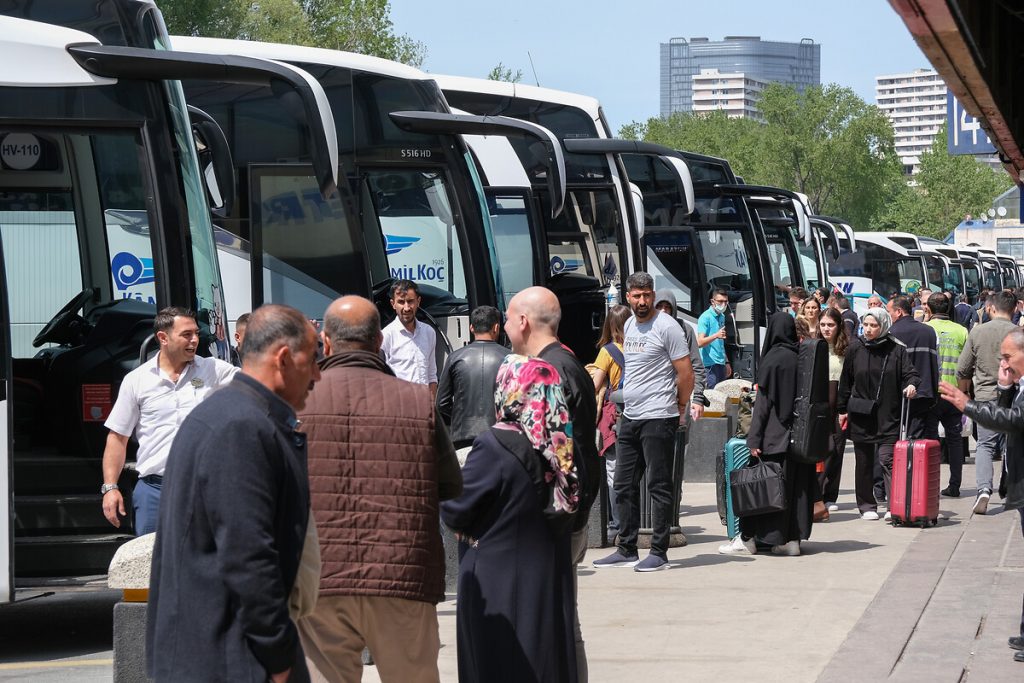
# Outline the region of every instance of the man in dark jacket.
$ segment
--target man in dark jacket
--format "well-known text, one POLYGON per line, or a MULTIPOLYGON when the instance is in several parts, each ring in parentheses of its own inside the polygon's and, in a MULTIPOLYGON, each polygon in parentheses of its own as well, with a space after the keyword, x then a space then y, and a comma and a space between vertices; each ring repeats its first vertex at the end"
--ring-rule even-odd
MULTIPOLYGON (((573 527, 572 543, 574 588, 576 584, 576 565, 583 560, 587 546, 589 510, 596 498, 604 471, 596 446, 596 397, 593 382, 585 368, 573 354, 558 341, 557 332, 562 313, 558 300, 550 290, 542 287, 531 287, 520 292, 509 303, 505 328, 515 353, 539 357, 554 366, 559 373, 569 410, 573 431, 573 456, 583 488, 576 520, 573 527)), ((583 683, 587 680, 586 655, 577 613, 574 620, 576 633, 578 680, 583 683)))
POLYGON ((506 355, 510 353, 509 349, 497 343, 501 314, 492 306, 480 306, 473 310, 470 317, 470 323, 474 338, 471 343, 453 352, 447 359, 438 383, 437 404, 438 411, 450 429, 451 437, 456 449, 469 449, 476 437, 494 424, 496 418, 494 400, 497 372, 506 355))
MULTIPOLYGON (((984 402, 969 400, 968 396, 950 383, 943 382, 940 386, 942 397, 980 425, 1006 434, 1006 472, 1007 490, 1003 508, 1009 510, 1017 509, 1021 517, 1022 532, 1024 532, 1024 393, 1021 386, 1021 380, 1024 375, 1024 329, 1015 328, 1006 335, 1000 346, 999 395, 995 401, 984 402)), ((1016 651, 1014 661, 1024 662, 1024 607, 1022 613, 1019 635, 1009 638, 1008 645, 1016 651)))
MULTIPOLYGON (((938 422, 929 418, 933 410, 938 397, 939 370, 936 332, 933 328, 914 319, 911 300, 908 296, 900 295, 889 301, 887 307, 893 322, 889 333, 906 347, 906 353, 921 379, 916 396, 910 403, 910 418, 908 426, 908 437, 914 439, 938 439, 938 422)), ((938 294, 930 298, 943 297, 938 294)))
POLYGON ((305 437, 296 431, 296 411, 302 408, 313 383, 319 379, 316 333, 301 312, 286 306, 266 305, 251 313, 242 370, 230 383, 195 408, 183 422, 169 452, 151 571, 146 646, 148 676, 157 681, 310 681, 295 625, 289 616, 288 599, 297 575, 308 521, 309 505, 305 437))
POLYGON ((359 681, 362 677, 362 649, 368 646, 383 681, 438 682, 437 656, 440 648, 436 604, 444 598, 445 567, 439 525, 439 501, 458 496, 462 490, 461 472, 444 424, 437 419, 429 387, 398 379, 379 354, 382 337, 379 314, 373 303, 359 296, 345 296, 332 303, 324 314, 322 378, 299 417, 309 441, 309 479, 313 513, 318 527, 322 567, 319 596, 315 609, 299 623, 303 646, 312 665, 328 681, 359 681))

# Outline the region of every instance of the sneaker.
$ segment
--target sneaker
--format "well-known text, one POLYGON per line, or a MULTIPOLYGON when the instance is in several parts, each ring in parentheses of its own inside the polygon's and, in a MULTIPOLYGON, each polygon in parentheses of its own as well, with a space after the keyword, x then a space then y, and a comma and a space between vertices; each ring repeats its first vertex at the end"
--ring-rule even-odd
POLYGON ((861 519, 866 520, 878 520, 880 515, 875 511, 869 510, 861 513, 861 519))
POLYGON ((884 516, 884 521, 890 521, 892 517, 891 511, 887 511, 884 516))
POLYGON ((593 566, 598 568, 607 567, 633 567, 638 564, 639 560, 638 555, 627 556, 617 550, 613 553, 603 558, 598 559, 593 562, 593 566))
POLYGON ((639 572, 651 572, 670 568, 668 560, 664 557, 652 553, 634 566, 634 571, 639 572))
POLYGON ((992 493, 987 489, 982 489, 978 494, 973 509, 973 513, 976 514, 982 515, 986 514, 989 501, 992 493))
POLYGON ((1024 663, 1024 651, 1019 651, 1014 653, 1014 657, 1013 658, 1015 662, 1020 662, 1024 663))
POLYGON ((784 556, 798 556, 801 554, 800 543, 798 540, 794 540, 782 545, 777 545, 772 547, 772 554, 784 556))
POLYGON ((837 503, 835 502, 831 502, 827 504, 827 508, 830 513, 839 511, 839 507, 837 503))
POLYGON ((757 548, 754 539, 744 540, 741 535, 737 535, 730 543, 724 544, 719 546, 718 551, 721 554, 731 555, 736 554, 746 554, 753 555, 757 553, 757 548))
POLYGON ((1024 651, 1024 637, 1016 636, 1008 638, 1008 643, 1009 647, 1015 650, 1020 650, 1024 651))
POLYGON ((951 486, 949 486, 940 492, 942 496, 956 498, 960 496, 960 492, 959 488, 955 488, 951 486))

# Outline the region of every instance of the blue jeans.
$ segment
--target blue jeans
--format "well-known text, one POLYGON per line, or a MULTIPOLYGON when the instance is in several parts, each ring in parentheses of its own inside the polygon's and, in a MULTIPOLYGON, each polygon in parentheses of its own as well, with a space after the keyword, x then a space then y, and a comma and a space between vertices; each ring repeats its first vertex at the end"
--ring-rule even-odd
POLYGON ((997 432, 977 425, 977 445, 975 455, 975 473, 978 492, 986 488, 990 493, 993 489, 993 455, 1002 452, 1005 441, 1005 433, 997 432))
POLYGON ((716 364, 706 366, 706 389, 713 389, 717 383, 726 379, 726 364, 716 364))
POLYGON ((617 459, 615 476, 616 514, 619 524, 618 548, 623 555, 636 556, 640 519, 640 482, 646 469, 652 509, 652 524, 651 553, 665 558, 667 553, 672 515, 672 471, 676 434, 679 422, 678 417, 638 420, 622 417, 619 423, 619 435, 616 443, 617 459))
POLYGON ((141 536, 156 531, 159 509, 162 481, 151 477, 139 478, 133 492, 132 501, 134 512, 134 526, 136 535, 141 536))

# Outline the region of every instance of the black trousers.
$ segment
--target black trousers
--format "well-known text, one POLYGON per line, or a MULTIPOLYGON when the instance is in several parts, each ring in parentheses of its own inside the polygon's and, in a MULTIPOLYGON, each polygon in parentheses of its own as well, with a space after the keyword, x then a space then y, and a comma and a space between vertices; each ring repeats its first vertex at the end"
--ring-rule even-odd
POLYGON ((840 431, 832 436, 832 447, 829 455, 825 461, 825 471, 819 474, 819 483, 822 493, 822 500, 828 505, 838 500, 844 455, 847 437, 845 431, 840 431))
MULTIPOLYGON (((1022 603, 1022 612, 1020 630, 1020 636, 1024 638, 1024 603, 1022 603)), ((1024 508, 1020 508, 1019 511, 1021 517, 1021 521, 1022 533, 1024 533, 1024 508)))
POLYGON ((858 508, 862 513, 868 511, 877 511, 877 504, 875 496, 875 479, 874 475, 876 466, 882 471, 886 491, 889 487, 891 482, 891 469, 895 443, 882 444, 854 442, 854 450, 856 459, 855 478, 855 495, 858 508))
POLYGON ((651 553, 665 557, 667 553, 672 515, 672 465, 676 434, 679 423, 678 417, 643 420, 631 420, 623 416, 619 423, 619 432, 616 444, 617 456, 614 486, 616 515, 619 524, 618 547, 622 555, 636 555, 640 518, 640 482, 646 470, 651 501, 652 521, 651 553))

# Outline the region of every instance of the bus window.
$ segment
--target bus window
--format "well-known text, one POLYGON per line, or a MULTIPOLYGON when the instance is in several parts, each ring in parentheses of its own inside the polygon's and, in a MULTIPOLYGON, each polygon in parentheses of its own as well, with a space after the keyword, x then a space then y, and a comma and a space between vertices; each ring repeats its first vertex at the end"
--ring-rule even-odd
POLYGON ((498 260, 504 301, 508 302, 518 292, 533 285, 533 269, 534 251, 527 200, 524 195, 487 190, 487 202, 495 243, 495 252, 498 260))
POLYGON ((942 262, 937 256, 925 256, 927 281, 929 286, 935 288, 944 286, 944 274, 945 270, 942 262))
POLYGON ((720 229, 718 230, 698 230, 697 234, 704 260, 709 293, 711 288, 723 288, 730 292, 731 298, 738 292, 752 292, 752 281, 747 253, 741 233, 738 229, 720 229))
POLYGON ((400 170, 367 170, 367 180, 385 240, 391 278, 408 279, 429 287, 438 289, 459 300, 466 301, 467 289, 460 240, 454 221, 445 180, 437 171, 400 170))
POLYGON ((694 301, 693 292, 701 278, 699 268, 693 252, 693 233, 688 230, 656 230, 645 233, 645 242, 647 250, 648 269, 657 289, 670 288, 676 296, 678 308, 695 315, 702 311, 703 300, 694 301), (695 306, 701 310, 694 311, 695 306))
MULTIPOLYGON (((547 241, 550 254, 550 269, 552 275, 569 270, 578 271, 599 279, 602 285, 606 285, 619 276, 621 264, 619 248, 622 232, 618 208, 610 190, 590 190, 576 189, 569 192, 565 209, 558 217, 549 221, 547 225, 547 241)), ((550 201, 546 193, 538 192, 544 217, 550 215, 550 201)))

